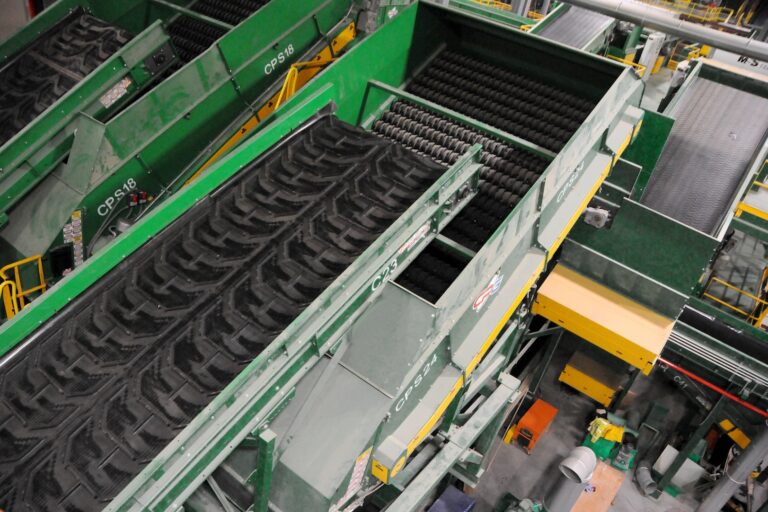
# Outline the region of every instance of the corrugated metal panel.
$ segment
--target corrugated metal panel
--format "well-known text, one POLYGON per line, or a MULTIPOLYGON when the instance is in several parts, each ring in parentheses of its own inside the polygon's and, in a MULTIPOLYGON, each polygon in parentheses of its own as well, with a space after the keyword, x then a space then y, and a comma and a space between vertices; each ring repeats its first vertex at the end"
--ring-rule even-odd
POLYGON ((614 20, 610 17, 572 5, 568 10, 543 29, 538 34, 543 37, 577 48, 582 48, 604 31, 614 20))
POLYGON ((742 180, 764 139, 768 126, 768 99, 708 80, 699 78, 676 107, 674 114, 676 121, 643 196, 641 202, 651 208, 705 233, 713 234, 727 213, 742 180))

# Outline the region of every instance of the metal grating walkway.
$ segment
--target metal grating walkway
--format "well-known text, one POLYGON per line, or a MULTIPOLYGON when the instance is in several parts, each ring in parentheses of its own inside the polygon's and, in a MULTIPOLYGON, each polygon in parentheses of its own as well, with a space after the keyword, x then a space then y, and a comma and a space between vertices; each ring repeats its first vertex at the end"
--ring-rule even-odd
POLYGON ((768 99, 699 77, 674 110, 675 123, 641 201, 645 205, 698 230, 713 235, 726 214, 743 179, 768 129, 768 99))
POLYGON ((574 6, 571 6, 566 12, 540 31, 538 35, 557 42, 581 49, 601 33, 605 31, 609 25, 613 23, 614 19, 605 15, 574 6))

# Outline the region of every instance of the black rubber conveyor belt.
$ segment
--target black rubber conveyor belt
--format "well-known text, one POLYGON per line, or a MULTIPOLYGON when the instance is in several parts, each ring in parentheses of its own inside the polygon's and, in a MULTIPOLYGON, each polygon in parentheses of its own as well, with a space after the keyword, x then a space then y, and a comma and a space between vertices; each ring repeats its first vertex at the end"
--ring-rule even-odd
POLYGON ((587 44, 606 30, 615 20, 611 17, 576 6, 570 6, 567 11, 537 33, 542 37, 580 49, 584 48, 587 44))
POLYGON ((560 151, 594 107, 594 103, 561 89, 468 54, 445 50, 440 54, 408 85, 408 91, 433 102, 493 126, 555 152, 560 151))
MULTIPOLYGON (((390 108, 373 126, 374 131, 438 162, 448 165, 455 163, 472 144, 481 144, 484 148, 481 158, 480 186, 477 194, 457 215, 441 233, 474 251, 479 250, 536 181, 547 167, 548 161, 534 154, 487 136, 477 130, 415 105, 402 101, 395 101, 390 108)), ((442 294, 437 286, 436 291, 421 295, 433 302, 442 294)), ((449 272, 441 272, 437 278, 445 280, 449 272)), ((408 280, 407 270, 402 279, 408 280)))
POLYGON ((758 149, 764 140, 768 129, 768 99, 709 80, 698 78, 677 105, 673 114, 676 120, 641 200, 642 204, 707 234, 714 234, 728 211, 758 149))
POLYGON ((294 134, 199 203, 41 327, 29 344, 0 365, 0 508, 13 511, 100 510, 255 357, 442 174, 445 167, 415 154, 402 146, 324 115, 294 134))
MULTIPOLYGON (((180 58, 180 62, 177 67, 195 58, 209 47, 227 32, 223 29, 185 15, 179 15, 168 25, 168 32, 180 58)), ((191 10, 231 25, 237 25, 262 7, 267 4, 269 0, 197 0, 191 4, 191 10)))
POLYGON ((0 71, 0 146, 9 140, 129 41, 131 36, 127 31, 96 18, 76 10, 14 57, 0 71))

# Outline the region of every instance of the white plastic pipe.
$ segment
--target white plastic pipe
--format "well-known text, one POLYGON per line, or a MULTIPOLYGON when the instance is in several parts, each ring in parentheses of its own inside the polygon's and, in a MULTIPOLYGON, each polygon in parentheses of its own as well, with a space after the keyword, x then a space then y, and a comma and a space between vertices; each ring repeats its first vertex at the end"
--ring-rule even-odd
POLYGON ((583 484, 588 482, 596 468, 597 460, 595 453, 588 447, 581 446, 572 450, 569 455, 560 463, 559 468, 562 473, 568 478, 573 481, 578 482, 583 484))
POLYGON ((563 0, 567 3, 601 13, 608 16, 697 42, 702 43, 731 52, 761 60, 768 60, 768 44, 763 42, 724 32, 718 31, 703 25, 682 20, 673 14, 655 7, 630 0, 563 0))

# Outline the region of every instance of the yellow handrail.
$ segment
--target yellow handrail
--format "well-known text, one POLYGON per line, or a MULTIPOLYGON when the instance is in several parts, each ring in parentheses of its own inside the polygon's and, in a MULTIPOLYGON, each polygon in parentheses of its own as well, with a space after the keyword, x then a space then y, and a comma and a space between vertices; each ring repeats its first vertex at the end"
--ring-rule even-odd
POLYGON ((0 295, 2 295, 6 316, 7 320, 18 314, 17 296, 15 282, 7 280, 0 283, 0 295))
POLYGON ((637 71, 638 75, 642 77, 646 71, 646 67, 642 65, 611 55, 606 55, 607 58, 620 62, 626 65, 630 66, 637 71))
POLYGON ((504 3, 497 0, 472 0, 476 3, 487 6, 502 10, 511 10, 512 6, 509 4, 504 3))
MULTIPOLYGON (((747 319, 753 326, 760 327, 768 314, 768 301, 761 298, 719 278, 712 276, 709 281, 702 296, 714 301, 734 311, 747 318, 747 319), (755 302, 755 305, 751 312, 746 311, 711 294, 710 290, 712 283, 716 283, 747 297, 755 302)), ((766 274, 764 270, 764 279, 766 274)))
POLYGON ((695 2, 679 2, 668 0, 640 0, 641 2, 659 7, 685 16, 690 19, 704 23, 723 23, 729 21, 734 14, 734 10, 726 7, 711 7, 706 4, 695 2))
MULTIPOLYGON (((206 169, 217 161, 244 137, 258 126, 262 120, 276 110, 279 105, 278 101, 285 102, 289 96, 281 90, 271 96, 259 109, 255 115, 250 118, 200 167, 186 180, 185 186, 190 184, 206 169)), ((320 62, 329 63, 333 61, 333 57, 341 51, 357 37, 356 26, 353 22, 348 25, 332 40, 330 44, 313 57, 312 63, 316 65, 320 62)), ((294 67, 289 68, 288 74, 292 76, 294 92, 321 71, 322 65, 308 66, 293 74, 294 67)), ((304 64, 298 63, 293 66, 304 64)))
POLYGON ((34 293, 43 293, 46 289, 46 285, 42 261, 42 255, 35 255, 12 263, 0 268, 0 278, 2 278, 0 285, 7 319, 11 318, 27 305, 27 297, 34 293), (39 280, 39 284, 25 289, 21 277, 20 268, 28 264, 37 264, 37 276, 39 280), (13 270, 13 277, 10 279, 6 273, 13 270))
POLYGON ((535 20, 539 20, 544 18, 545 14, 540 13, 536 11, 528 11, 527 16, 529 18, 535 20))
POLYGON ((274 109, 278 108, 282 102, 287 100, 296 92, 297 86, 297 82, 300 70, 315 68, 321 68, 336 60, 336 57, 323 58, 319 55, 312 61, 299 62, 292 64, 287 74, 282 87, 275 101, 274 109))

